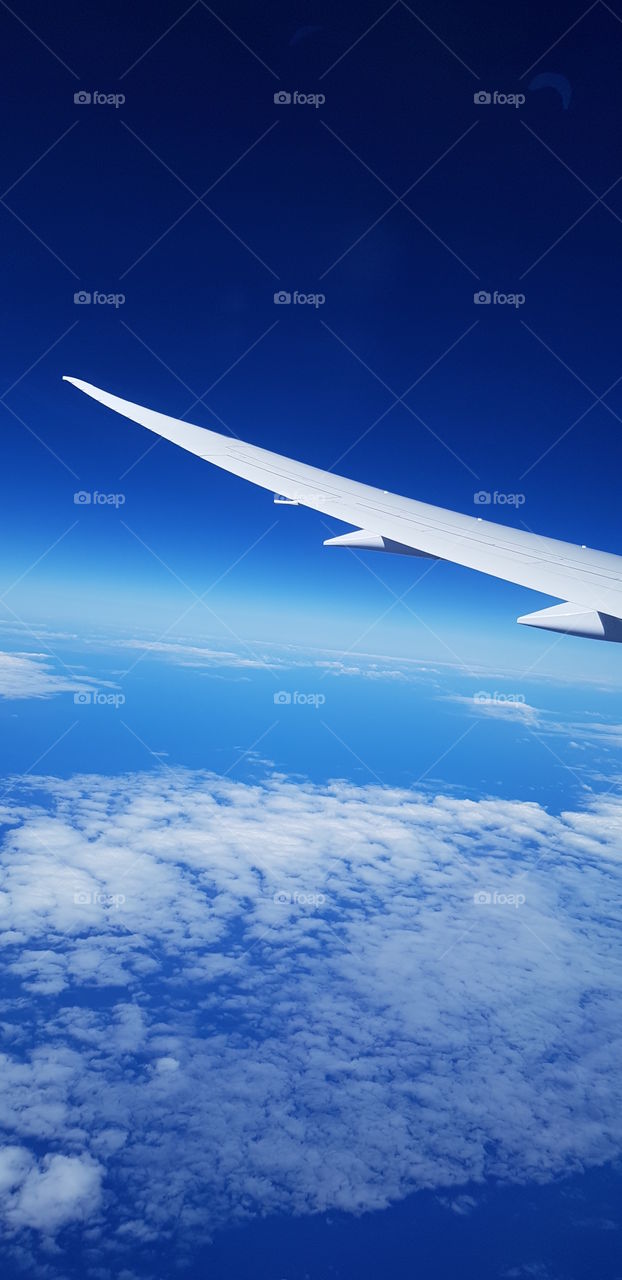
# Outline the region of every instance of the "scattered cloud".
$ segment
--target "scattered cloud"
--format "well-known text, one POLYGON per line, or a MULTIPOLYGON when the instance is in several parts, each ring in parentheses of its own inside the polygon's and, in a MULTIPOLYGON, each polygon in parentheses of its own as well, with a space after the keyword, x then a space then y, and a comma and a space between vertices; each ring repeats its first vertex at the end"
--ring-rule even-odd
POLYGON ((101 1252, 131 1239, 137 1248, 174 1230, 185 1241, 206 1239, 215 1228, 258 1214, 377 1210, 419 1188, 434 1188, 459 1215, 472 1211, 470 1187, 485 1180, 542 1181, 617 1159, 622 1149, 622 984, 615 964, 620 918, 622 803, 612 795, 555 817, 534 803, 421 796, 398 789, 337 783, 322 787, 277 777, 255 785, 169 768, 158 774, 30 780, 0 815, 6 823, 0 943, 14 994, 3 1004, 0 1189, 5 1231, 20 1245, 25 1232, 62 1241, 66 1224, 85 1230, 101 1252))
POLYGON ((523 722, 533 726, 538 723, 541 713, 537 708, 527 702, 524 694, 509 693, 502 691, 479 690, 472 695, 453 693, 441 695, 443 701, 451 702, 473 712, 473 714, 496 720, 506 720, 516 724, 523 722))
POLYGON ((91 1221, 101 1201, 101 1166, 90 1157, 47 1155, 37 1163, 25 1148, 7 1147, 0 1150, 0 1185, 4 1199, 4 1210, 8 1224, 13 1227, 29 1227, 43 1233, 54 1233, 69 1223, 91 1221))
POLYGON ((61 693, 72 692, 86 692, 93 688, 94 682, 86 678, 76 676, 47 654, 35 653, 12 653, 0 652, 0 698, 15 699, 48 698, 61 693))
POLYGON ((473 1196, 467 1194, 463 1194, 453 1198, 439 1197, 441 1203, 458 1216, 469 1216, 477 1207, 477 1202, 473 1196))
POLYGON ((502 1274, 504 1280, 554 1280, 554 1276, 548 1265, 544 1261, 539 1260, 524 1263, 506 1270, 502 1274))
POLYGON ((275 643, 268 645, 257 641, 227 649, 209 645, 199 645, 186 641, 171 641, 129 638, 116 641, 120 647, 139 650, 145 655, 167 660, 183 667, 288 670, 300 668, 321 670, 326 676, 412 681, 438 674, 439 668, 417 660, 405 660, 369 654, 348 654, 322 650, 306 650, 292 646, 275 643))

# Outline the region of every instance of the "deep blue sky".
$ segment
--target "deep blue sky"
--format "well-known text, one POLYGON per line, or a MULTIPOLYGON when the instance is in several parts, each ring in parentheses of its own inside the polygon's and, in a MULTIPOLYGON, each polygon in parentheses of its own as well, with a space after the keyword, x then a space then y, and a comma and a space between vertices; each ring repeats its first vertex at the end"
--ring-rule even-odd
MULTIPOLYGON (((622 374, 620 343, 622 188, 596 201, 622 174, 619 135, 622 23, 600 2, 579 22, 582 6, 419 4, 415 15, 399 2, 380 19, 382 4, 226 4, 218 20, 205 6, 161 3, 19 3, 13 15, 2 9, 3 189, 3 305, 1 342, 5 460, 2 489, 3 583, 9 587, 77 518, 81 523, 6 598, 21 618, 167 626, 191 598, 151 552, 196 590, 206 590, 278 517, 279 523, 213 592, 216 611, 246 633, 352 644, 393 600, 386 588, 348 554, 321 550, 327 531, 320 516, 274 508, 266 496, 161 443, 134 467, 151 439, 83 399, 59 380, 65 371, 179 416, 214 383, 189 418, 325 467, 336 464, 347 475, 470 513, 476 489, 525 494, 522 509, 496 506, 483 514, 616 552, 622 385, 596 401, 622 374), (75 489, 124 493, 124 510, 73 507, 75 489), (325 293, 322 308, 274 306, 277 287, 325 293), (477 288, 525 292, 523 307, 474 306, 477 288), (123 307, 73 305, 79 288, 126 293, 123 307), (474 105, 477 89, 526 94, 524 106, 474 105), (325 93, 322 107, 273 104, 276 90, 325 93), (79 90, 126 94, 122 107, 73 105, 79 90), (567 106, 555 88, 528 89, 539 74, 562 77, 567 106), (186 208, 213 183, 205 207, 186 208), (405 204, 384 211, 414 182, 405 204)), ((545 598, 447 566, 437 566, 408 599, 415 612, 447 642, 489 657, 484 632, 524 666, 547 647, 550 638, 517 630, 513 619, 545 598)), ((373 631, 372 648, 444 652, 425 627, 399 608, 373 631)), ((412 562, 366 560, 399 595, 414 579, 412 562)), ((583 641, 560 646, 582 665, 583 641)))

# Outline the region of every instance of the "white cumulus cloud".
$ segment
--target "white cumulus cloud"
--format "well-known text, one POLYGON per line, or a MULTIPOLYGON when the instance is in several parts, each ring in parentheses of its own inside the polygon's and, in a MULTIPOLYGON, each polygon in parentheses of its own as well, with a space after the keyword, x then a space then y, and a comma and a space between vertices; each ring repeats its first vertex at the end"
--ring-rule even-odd
POLYGON ((619 1158, 622 1148, 622 980, 615 965, 622 893, 622 803, 611 794, 578 811, 553 816, 534 803, 424 796, 400 789, 337 783, 322 787, 277 777, 253 786, 194 772, 169 770, 155 774, 32 780, 6 813, 0 934, 8 973, 26 1002, 5 1002, 0 1121, 9 1151, 0 1160, 6 1230, 61 1233, 67 1223, 85 1223, 103 1251, 126 1239, 145 1243, 172 1229, 194 1241, 253 1214, 374 1210, 419 1188, 435 1188, 461 1214, 472 1209, 464 1187, 484 1180, 541 1181, 619 1158), (105 1232, 101 1224, 103 1175, 108 1192, 105 1232))

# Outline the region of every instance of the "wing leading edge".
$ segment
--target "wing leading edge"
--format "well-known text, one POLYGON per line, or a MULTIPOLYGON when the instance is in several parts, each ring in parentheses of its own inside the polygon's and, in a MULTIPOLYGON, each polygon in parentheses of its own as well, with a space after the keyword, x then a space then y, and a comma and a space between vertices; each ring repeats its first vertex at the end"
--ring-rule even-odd
POLYGON ((522 623, 571 634, 622 641, 622 557, 478 519, 377 489, 127 401, 81 380, 66 376, 65 380, 100 403, 208 462, 285 498, 356 527, 352 533, 328 542, 444 559, 557 598, 564 603, 518 619, 522 623))

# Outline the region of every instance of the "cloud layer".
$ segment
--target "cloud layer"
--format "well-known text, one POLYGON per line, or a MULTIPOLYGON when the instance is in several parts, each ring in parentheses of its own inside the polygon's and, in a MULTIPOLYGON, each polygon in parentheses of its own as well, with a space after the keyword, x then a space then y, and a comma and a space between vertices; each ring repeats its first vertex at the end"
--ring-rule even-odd
POLYGON ((146 1244, 170 1232, 195 1240, 251 1214, 375 1210, 419 1187, 457 1188, 482 1179, 544 1180, 617 1157, 622 1149, 622 978, 617 957, 620 910, 622 804, 606 796, 584 811, 553 817, 535 804, 420 796, 404 791, 339 783, 322 788, 277 777, 254 787, 183 770, 154 775, 33 780, 2 814, 6 824, 1 939, 13 994, 1 1011, 4 1037, 0 1195, 6 1232, 56 1234, 71 1225, 112 1250, 129 1241, 146 1244))

